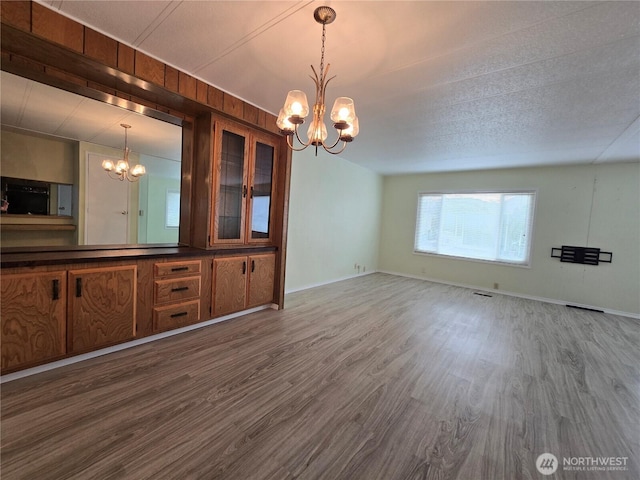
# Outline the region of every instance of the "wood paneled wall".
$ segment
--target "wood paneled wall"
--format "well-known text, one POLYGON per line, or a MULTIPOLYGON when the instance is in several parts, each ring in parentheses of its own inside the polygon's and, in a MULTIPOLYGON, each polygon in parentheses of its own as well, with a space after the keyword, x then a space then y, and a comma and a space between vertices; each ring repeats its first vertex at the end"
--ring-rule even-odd
POLYGON ((273 133, 278 133, 275 116, 194 77, 43 6, 30 1, 2 1, 0 5, 0 12, 2 24, 2 61, 4 70, 32 70, 46 75, 91 88, 182 118, 205 112, 198 104, 273 133), (37 47, 41 39, 63 49, 55 55, 40 54, 37 47), (166 93, 180 95, 171 99, 166 93), (31 38, 19 34, 29 33, 31 38), (85 59, 81 62, 77 61, 78 57, 85 59))

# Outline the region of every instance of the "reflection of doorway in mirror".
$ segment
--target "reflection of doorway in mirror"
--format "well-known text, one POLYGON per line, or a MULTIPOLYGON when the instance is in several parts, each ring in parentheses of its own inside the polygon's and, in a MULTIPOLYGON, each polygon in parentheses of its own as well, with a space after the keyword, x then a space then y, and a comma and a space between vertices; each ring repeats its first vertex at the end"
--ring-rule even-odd
POLYGON ((87 153, 87 180, 85 190, 86 194, 85 207, 85 243, 89 245, 122 244, 128 244, 129 203, 129 193, 130 183, 126 181, 115 180, 109 177, 100 164, 106 158, 114 158, 117 162, 118 158, 92 153, 87 153))

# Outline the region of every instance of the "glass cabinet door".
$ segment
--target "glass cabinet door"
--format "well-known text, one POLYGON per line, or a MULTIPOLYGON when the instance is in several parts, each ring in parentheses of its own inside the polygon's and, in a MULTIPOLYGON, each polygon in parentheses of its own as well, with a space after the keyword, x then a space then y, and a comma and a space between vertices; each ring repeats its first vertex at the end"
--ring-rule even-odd
POLYGON ((213 242, 221 241, 225 243, 234 242, 243 242, 245 200, 247 195, 246 171, 247 149, 247 138, 243 131, 233 131, 234 129, 225 125, 216 132, 216 184, 214 229, 213 242))
POLYGON ((275 144, 268 138, 257 137, 254 143, 253 162, 251 171, 250 192, 250 209, 249 230, 248 234, 250 242, 257 243, 262 241, 269 242, 271 235, 271 227, 273 195, 272 188, 274 181, 276 150, 275 144))
POLYGON ((272 242, 274 194, 274 186, 276 181, 279 138, 264 132, 260 132, 229 121, 219 120, 215 122, 213 176, 214 188, 213 203, 211 211, 211 239, 209 244, 252 243, 267 243, 272 242))

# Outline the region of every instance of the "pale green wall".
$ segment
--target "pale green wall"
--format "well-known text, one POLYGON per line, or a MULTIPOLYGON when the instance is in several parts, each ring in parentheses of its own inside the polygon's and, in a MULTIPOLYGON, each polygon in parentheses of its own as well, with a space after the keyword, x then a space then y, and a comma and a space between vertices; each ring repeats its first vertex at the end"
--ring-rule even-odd
POLYGON ((394 176, 384 178, 379 270, 490 289, 498 282, 500 290, 520 294, 640 315, 640 163, 614 165, 555 167, 394 176), (533 241, 531 268, 496 265, 413 253, 417 194, 422 191, 504 189, 538 189, 533 241), (558 258, 550 258, 551 248, 564 245, 597 247, 613 253, 613 263, 596 266, 561 263, 558 258))
POLYGON ((139 209, 142 214, 138 218, 138 243, 177 243, 179 238, 178 228, 166 228, 165 223, 167 189, 180 191, 181 175, 181 165, 180 160, 173 160, 144 154, 140 154, 139 160, 146 168, 146 175, 139 180, 139 209))
MULTIPOLYGON (((165 226, 166 221, 166 198, 168 189, 180 191, 180 180, 151 175, 146 178, 146 209, 140 222, 145 224, 145 235, 144 242, 149 243, 178 243, 178 228, 169 228, 165 226)), ((143 193, 141 190, 141 201, 143 193)))
POLYGON ((360 265, 360 273, 377 270, 380 209, 382 190, 382 178, 376 173, 321 151, 315 157, 313 148, 293 154, 290 198, 285 291, 292 291, 357 275, 359 270, 354 269, 354 264, 360 265))

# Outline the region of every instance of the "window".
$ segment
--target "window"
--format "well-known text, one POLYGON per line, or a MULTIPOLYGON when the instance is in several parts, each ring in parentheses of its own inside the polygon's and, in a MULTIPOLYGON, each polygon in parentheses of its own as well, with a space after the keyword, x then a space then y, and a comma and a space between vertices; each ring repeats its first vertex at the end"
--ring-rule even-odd
POLYGON ((171 189, 166 190, 165 228, 175 228, 179 227, 180 203, 180 191, 171 189))
POLYGON ((529 264, 535 192, 515 192, 451 193, 419 193, 414 252, 436 254, 503 263, 525 265, 529 264))

